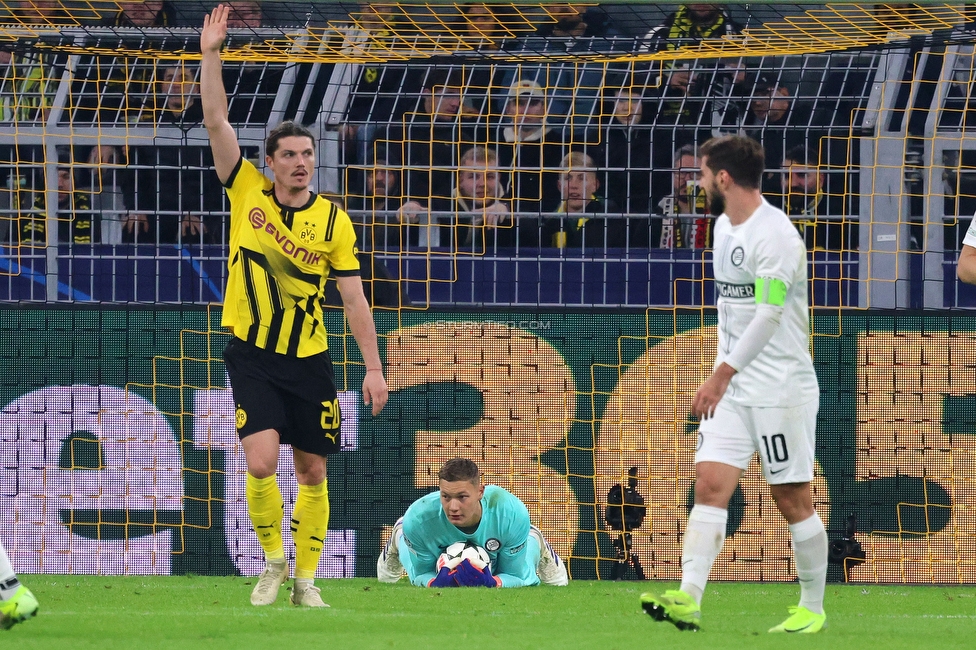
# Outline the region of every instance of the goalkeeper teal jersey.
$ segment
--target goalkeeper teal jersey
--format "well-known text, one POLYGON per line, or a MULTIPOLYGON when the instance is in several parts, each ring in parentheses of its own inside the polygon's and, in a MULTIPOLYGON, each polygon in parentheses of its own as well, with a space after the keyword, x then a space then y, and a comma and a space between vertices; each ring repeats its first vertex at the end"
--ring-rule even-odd
POLYGON ((540 584, 536 569, 539 558, 538 548, 531 552, 535 542, 529 538, 530 520, 528 510, 518 497, 498 486, 487 485, 481 500, 482 518, 475 533, 466 534, 449 521, 442 508, 439 492, 434 492, 418 499, 408 509, 403 518, 403 544, 399 545, 402 562, 413 585, 426 586, 437 575, 436 563, 438 558, 450 544, 461 541, 469 541, 485 549, 490 556, 492 574, 501 579, 502 587, 520 587, 540 584), (402 558, 404 551, 410 554, 409 558, 402 558))

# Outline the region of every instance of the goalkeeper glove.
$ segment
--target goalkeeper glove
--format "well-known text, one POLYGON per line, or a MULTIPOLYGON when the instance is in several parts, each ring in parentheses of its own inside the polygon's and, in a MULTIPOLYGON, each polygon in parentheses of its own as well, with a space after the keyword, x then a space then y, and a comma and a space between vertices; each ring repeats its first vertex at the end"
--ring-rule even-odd
POLYGON ((455 579, 458 586, 467 587, 475 587, 479 586, 490 587, 497 587, 501 586, 500 580, 492 575, 489 567, 487 566, 483 569, 479 569, 472 565, 470 561, 465 558, 455 569, 455 579))
POLYGON ((456 580, 455 572, 444 565, 440 570, 436 576, 428 583, 428 587, 455 587, 459 586, 456 580))

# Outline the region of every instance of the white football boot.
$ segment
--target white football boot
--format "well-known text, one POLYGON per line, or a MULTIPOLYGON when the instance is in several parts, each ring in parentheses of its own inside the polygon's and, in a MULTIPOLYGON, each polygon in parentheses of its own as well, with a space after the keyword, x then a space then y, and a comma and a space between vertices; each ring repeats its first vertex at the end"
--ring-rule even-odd
POLYGON ((390 536, 377 561, 377 577, 380 582, 389 583, 395 583, 400 580, 404 573, 403 566, 399 559, 399 551, 397 543, 398 537, 402 536, 402 529, 403 519, 399 518, 393 526, 390 536))
POLYGON ((286 559, 267 561, 264 569, 260 575, 250 597, 251 604, 255 606, 265 606, 273 604, 277 599, 280 587, 286 582, 289 576, 289 567, 286 559))
POLYGON ((540 559, 537 568, 537 573, 542 583, 555 586, 567 586, 569 581, 568 571, 564 563, 548 543, 539 529, 534 526, 530 526, 530 536, 536 540, 540 549, 540 559))
POLYGON ((330 606, 322 600, 320 588, 316 587, 311 579, 296 579, 291 592, 290 600, 293 605, 303 607, 314 607, 321 608, 330 606))

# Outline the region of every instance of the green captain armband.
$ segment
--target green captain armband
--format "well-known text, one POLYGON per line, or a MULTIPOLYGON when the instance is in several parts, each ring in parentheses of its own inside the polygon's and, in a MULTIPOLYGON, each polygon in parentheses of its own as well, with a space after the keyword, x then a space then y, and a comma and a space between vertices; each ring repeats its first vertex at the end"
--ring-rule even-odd
POLYGON ((766 278, 758 277, 755 283, 755 295, 757 304, 769 304, 780 307, 784 306, 787 293, 787 288, 786 283, 781 280, 774 278, 766 278))

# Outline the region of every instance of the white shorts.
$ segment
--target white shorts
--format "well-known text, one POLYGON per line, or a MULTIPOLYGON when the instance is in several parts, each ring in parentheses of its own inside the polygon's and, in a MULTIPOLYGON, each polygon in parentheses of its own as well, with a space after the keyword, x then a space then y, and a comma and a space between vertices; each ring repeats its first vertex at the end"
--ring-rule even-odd
POLYGON ((815 434, 819 400, 792 407, 756 407, 740 406, 723 399, 719 403, 713 416, 700 424, 695 462, 718 462, 746 470, 755 452, 760 455, 763 474, 769 484, 807 483, 814 477, 815 434))

